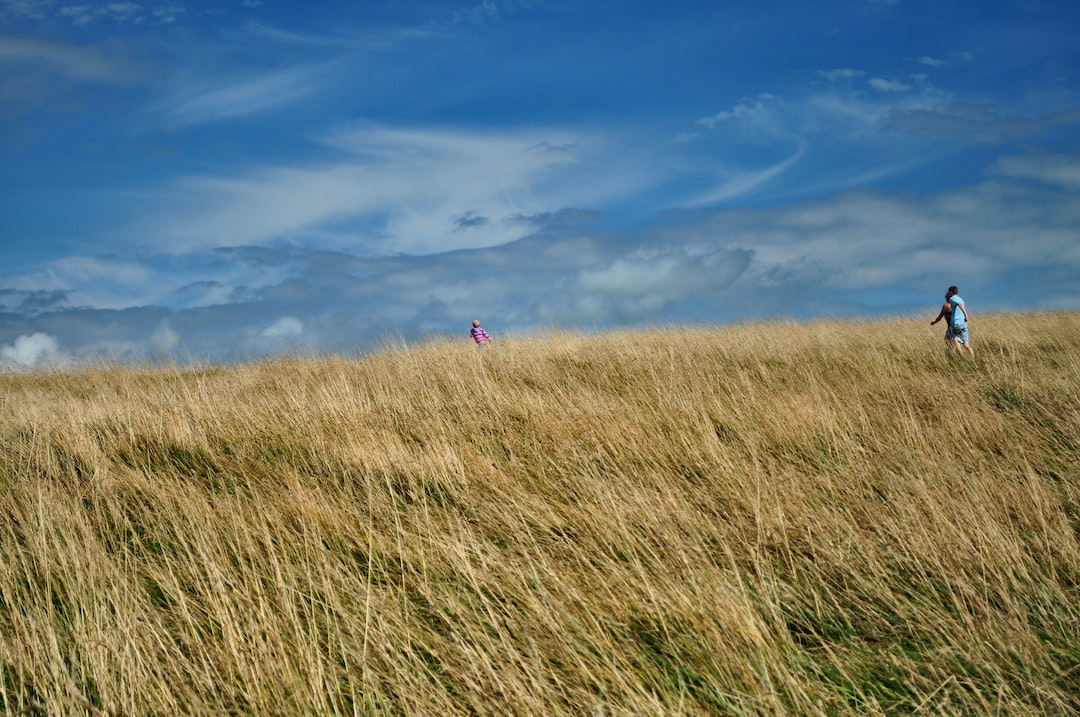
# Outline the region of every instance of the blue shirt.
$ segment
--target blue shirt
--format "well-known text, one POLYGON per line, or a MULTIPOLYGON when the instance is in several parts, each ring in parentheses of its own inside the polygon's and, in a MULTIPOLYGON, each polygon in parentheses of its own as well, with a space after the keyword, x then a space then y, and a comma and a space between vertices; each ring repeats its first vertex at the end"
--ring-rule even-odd
POLYGON ((958 295, 953 295, 949 300, 951 311, 951 326, 964 327, 967 323, 964 311, 959 308, 965 305, 963 299, 958 295))

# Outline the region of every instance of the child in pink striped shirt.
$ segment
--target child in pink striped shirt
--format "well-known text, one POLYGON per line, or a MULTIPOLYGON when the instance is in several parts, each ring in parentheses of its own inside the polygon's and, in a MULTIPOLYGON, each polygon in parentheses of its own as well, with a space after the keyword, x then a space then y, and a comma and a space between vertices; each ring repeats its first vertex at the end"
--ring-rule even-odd
POLYGON ((492 339, 489 333, 480 326, 479 320, 473 320, 470 332, 472 337, 480 349, 484 349, 492 339))

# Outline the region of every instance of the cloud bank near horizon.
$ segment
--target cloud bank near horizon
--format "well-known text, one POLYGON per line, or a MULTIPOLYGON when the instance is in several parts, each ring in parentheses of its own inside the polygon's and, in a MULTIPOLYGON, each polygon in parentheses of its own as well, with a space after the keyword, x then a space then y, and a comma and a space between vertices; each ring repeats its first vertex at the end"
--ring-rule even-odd
MULTIPOLYGON (((531 230, 523 238, 496 245, 417 255, 371 256, 297 246, 220 248, 207 263, 191 269, 196 276, 214 276, 188 293, 219 298, 176 308, 152 305, 108 309, 67 305, 69 298, 8 290, 0 303, 22 307, 0 321, 0 362, 21 366, 109 357, 132 360, 167 355, 195 361, 234 361, 281 353, 320 351, 356 352, 378 347, 390 336, 416 339, 434 333, 462 333, 474 316, 494 331, 520 332, 558 328, 742 321, 780 316, 801 319, 824 315, 855 319, 930 311, 944 286, 957 282, 978 309, 1076 308, 1080 255, 1075 229, 1080 223, 1080 187, 1071 181, 1073 168, 1031 158, 1007 157, 995 169, 997 176, 977 186, 925 196, 894 197, 875 191, 851 191, 776 208, 723 208, 678 210, 630 233, 609 228, 601 214, 576 209, 518 219, 531 230), (1025 305, 1008 298, 1029 285, 1040 289, 1025 305), (1052 184, 1031 186, 1032 175, 1052 184)), ((152 284, 176 279, 172 270, 145 278, 152 284)))

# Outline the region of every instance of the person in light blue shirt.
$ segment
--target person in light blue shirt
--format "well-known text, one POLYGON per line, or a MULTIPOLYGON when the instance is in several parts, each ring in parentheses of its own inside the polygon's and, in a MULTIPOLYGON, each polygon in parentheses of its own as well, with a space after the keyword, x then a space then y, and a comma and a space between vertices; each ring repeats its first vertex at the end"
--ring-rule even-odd
POLYGON ((974 357, 974 352, 970 340, 968 324, 969 317, 964 300, 958 295, 958 289, 955 285, 949 287, 946 298, 950 306, 950 317, 951 335, 957 352, 967 352, 969 356, 974 357))

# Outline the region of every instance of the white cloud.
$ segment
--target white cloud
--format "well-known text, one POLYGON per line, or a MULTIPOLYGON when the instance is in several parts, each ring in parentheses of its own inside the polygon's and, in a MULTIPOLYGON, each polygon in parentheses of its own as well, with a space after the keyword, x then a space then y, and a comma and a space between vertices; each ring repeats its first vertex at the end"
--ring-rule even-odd
POLYGON ((831 82, 835 82, 843 80, 847 81, 864 76, 865 72, 861 70, 857 70, 852 68, 839 68, 834 70, 819 71, 819 74, 825 77, 831 82))
MULTIPOLYGON (((696 147, 705 138, 722 141, 733 150, 743 150, 751 144, 766 146, 773 155, 777 149, 804 146, 810 154, 820 144, 835 145, 841 136, 844 142, 855 146, 864 141, 881 146, 881 131, 892 119, 903 113, 937 111, 953 102, 952 95, 933 86, 925 76, 912 75, 909 79, 916 84, 874 77, 867 83, 878 91, 873 93, 844 84, 812 85, 803 93, 783 98, 766 93, 741 101, 731 108, 697 121, 697 125, 713 129, 724 123, 724 133, 718 133, 687 136, 683 141, 696 140, 696 147)), ((847 68, 820 73, 833 79, 850 79, 862 75, 861 71, 847 68)), ((755 178, 748 176, 737 181, 751 184, 755 178)), ((749 176, 763 170, 750 170, 749 176)), ((861 173, 869 171, 863 166, 861 173)))
POLYGON ((59 350, 59 343, 55 337, 42 333, 34 333, 17 337, 13 343, 0 347, 0 362, 22 368, 30 368, 64 362, 64 357, 59 350))
MULTIPOLYGON (((1080 203, 1072 202, 1070 195, 1057 192, 1033 193, 1015 185, 992 182, 980 186, 917 198, 890 197, 872 192, 851 192, 824 200, 759 212, 727 212, 714 215, 716 230, 727 232, 729 246, 754 250, 755 262, 750 275, 763 285, 813 285, 821 297, 837 291, 867 291, 886 286, 918 286, 925 278, 962 274, 962 280, 988 293, 1026 273, 1036 278, 1052 265, 1070 273, 1080 272, 1080 246, 1070 236, 1080 225, 1080 203)), ((1068 289, 1069 282, 1052 287, 1046 283, 1047 296, 1068 289)), ((1035 291, 1040 282, 1032 277, 1031 290, 1035 291)))
POLYGON ((180 336, 171 327, 167 320, 161 322, 149 339, 149 344, 152 350, 157 353, 167 353, 173 351, 180 343, 180 336))
POLYGON ((46 286, 68 292, 68 303, 75 305, 86 305, 101 308, 119 308, 154 303, 160 292, 162 277, 156 272, 135 260, 126 260, 79 256, 70 256, 50 263, 45 266, 43 274, 25 276, 15 281, 15 286, 46 286))
POLYGON ((282 317, 269 327, 260 332, 260 336, 271 339, 276 339, 293 338, 299 336, 303 333, 304 326, 303 322, 294 317, 282 317))
POLYGON ((911 89, 911 85, 900 81, 875 77, 870 79, 867 83, 873 88, 881 92, 905 92, 911 89))
POLYGON ((591 320, 610 321, 613 316, 645 318, 695 296, 704 296, 731 283, 745 269, 744 256, 726 251, 702 247, 695 241, 685 246, 671 245, 640 249, 602 266, 581 270, 574 291, 570 292, 572 309, 577 312, 576 320, 591 320))
POLYGON ((762 93, 755 98, 744 100, 738 103, 729 110, 725 110, 711 116, 700 119, 696 123, 712 129, 722 122, 730 120, 759 119, 771 118, 771 111, 770 106, 779 102, 778 98, 768 93, 762 93))
POLYGON ((55 4, 53 0, 4 0, 0 5, 0 12, 8 13, 15 17, 26 20, 41 21, 48 19, 53 11, 55 4))
MULTIPOLYGON (((164 249, 181 253, 217 246, 254 245, 303 235, 306 242, 319 238, 325 248, 346 248, 361 254, 426 253, 499 244, 521 237, 519 218, 558 207, 601 204, 611 198, 625 196, 656 181, 655 172, 645 171, 648 159, 632 153, 610 154, 606 138, 537 129, 506 132, 415 130, 366 126, 332 133, 327 143, 339 152, 334 162, 320 166, 265 167, 234 177, 195 177, 166 188, 145 222, 131 229, 136 237, 153 237, 164 249), (462 232, 456 219, 469 212, 489 220, 462 232)), ((144 196, 145 207, 154 204, 144 196)))
MULTIPOLYGON (((253 39, 259 42, 268 40, 285 45, 303 45, 317 47, 337 47, 354 48, 362 42, 360 38, 349 36, 329 36, 313 34, 307 34, 268 25, 255 21, 250 21, 247 26, 247 30, 253 39)), ((379 38, 385 43, 386 38, 379 38)))
POLYGON ((530 9, 536 6, 537 0, 481 0, 472 4, 454 9, 449 18, 451 23, 465 23, 469 24, 496 20, 502 17, 515 14, 520 11, 530 9))
POLYGON ((216 83, 211 86, 195 86, 175 92, 173 97, 158 107, 157 111, 167 116, 178 125, 192 125, 228 119, 275 109, 298 101, 320 90, 327 70, 325 66, 299 66, 280 71, 263 73, 257 76, 216 83))
POLYGON ((284 281, 293 267, 255 266, 233 262, 223 262, 212 255, 201 260, 188 263, 164 260, 160 257, 129 258, 70 256, 46 263, 37 270, 4 277, 4 286, 18 291, 62 293, 65 305, 117 310, 141 306, 154 305, 176 309, 196 308, 235 301, 236 287, 243 286, 253 289, 284 281))
POLYGON ((166 24, 172 24, 179 21, 188 14, 187 8, 180 6, 163 6, 152 9, 152 16, 159 22, 166 24))
POLYGON ((949 64, 945 61, 929 56, 922 56, 916 59, 918 63, 924 65, 931 67, 941 67, 949 64))
POLYGON ((953 96, 927 83, 922 83, 915 88, 879 78, 868 81, 879 91, 871 94, 865 92, 835 90, 811 93, 802 98, 798 104, 790 103, 790 120, 808 141, 814 136, 822 136, 831 141, 839 137, 857 147, 859 141, 866 140, 877 143, 882 139, 881 130, 899 114, 919 112, 937 112, 946 107, 953 101, 953 96))
POLYGON ((138 78, 142 72, 131 65, 112 58, 98 47, 81 47, 73 45, 13 36, 0 36, 0 62, 30 62, 36 67, 44 67, 76 81, 111 83, 128 83, 138 78))
POLYGON ((745 194, 757 188, 782 174, 794 166, 805 155, 805 147, 800 147, 795 153, 781 161, 769 167, 757 171, 740 173, 736 176, 723 182, 701 197, 688 203, 688 206, 700 206, 732 199, 745 194))
POLYGON ((495 18, 499 16, 499 9, 496 3, 491 0, 482 0, 482 2, 455 10, 452 17, 452 21, 456 23, 465 22, 467 23, 478 22, 495 18))
POLYGON ((1057 184, 1074 189, 1080 189, 1080 157, 1067 155, 1021 157, 1017 156, 1006 156, 997 161, 996 170, 1002 174, 1010 176, 1031 179, 1050 184, 1057 184))
POLYGON ((185 7, 176 5, 148 6, 139 3, 117 2, 74 4, 59 4, 53 0, 6 0, 0 10, 4 10, 19 18, 40 22, 48 21, 55 18, 66 21, 76 26, 84 26, 100 21, 112 22, 119 24, 137 25, 152 21, 168 24, 189 13, 185 7))

